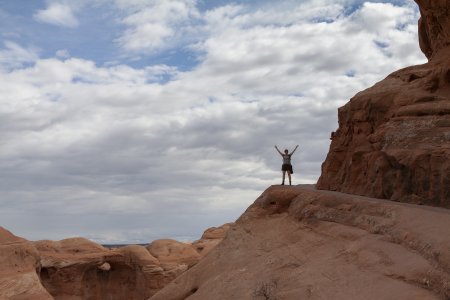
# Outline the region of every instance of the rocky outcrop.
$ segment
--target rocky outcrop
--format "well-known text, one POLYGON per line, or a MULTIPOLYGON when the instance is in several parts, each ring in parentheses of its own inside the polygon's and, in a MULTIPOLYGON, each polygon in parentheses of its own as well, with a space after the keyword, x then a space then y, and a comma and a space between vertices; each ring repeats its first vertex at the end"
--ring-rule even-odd
POLYGON ((179 275, 193 266, 223 239, 230 224, 226 224, 221 227, 208 229, 205 233, 206 237, 192 243, 183 243, 173 240, 158 240, 153 242, 146 247, 134 245, 112 249, 108 249, 87 239, 79 238, 72 238, 59 241, 45 241, 30 242, 15 236, 6 230, 0 227, 0 299, 25 300, 72 299, 108 299, 112 300, 133 299, 146 299, 154 294, 179 275), (210 235, 211 231, 217 234, 210 235))
POLYGON ((46 289, 42 286, 38 276, 40 268, 40 263, 39 254, 35 247, 29 242, 12 234, 4 228, 0 227, 0 299, 19 300, 26 300, 30 299, 41 300, 48 300, 53 299, 46 289))
POLYGON ((247 210, 230 230, 224 240, 196 265, 176 279, 152 297, 151 300, 206 299, 226 300, 231 299, 249 300, 260 299, 338 299, 448 299, 450 295, 450 237, 447 232, 450 227, 450 213, 447 209, 426 207, 333 192, 315 190, 313 186, 291 187, 273 186, 264 192, 247 210))
POLYGON ((201 256, 191 244, 179 242, 175 240, 169 239, 162 239, 152 242, 147 248, 148 252, 158 259, 160 263, 164 265, 166 268, 170 268, 172 266, 177 267, 181 265, 186 269, 194 265, 199 261, 201 256))
POLYGON ((203 234, 200 240, 196 241, 192 244, 193 246, 202 257, 206 256, 209 252, 217 246, 225 237, 230 228, 235 223, 228 223, 218 227, 213 227, 206 230, 203 234))
POLYGON ((64 240, 59 242, 45 241, 36 242, 35 245, 40 255, 41 267, 39 275, 43 285, 54 298, 59 299, 144 299, 152 295, 172 279, 181 273, 168 273, 162 268, 159 261, 149 253, 145 247, 136 245, 110 250, 85 239, 77 238, 64 240))
POLYGON ((450 45, 450 3, 446 0, 415 0, 419 5, 421 14, 421 18, 419 21, 419 40, 421 49, 429 59, 435 55, 439 55, 440 51, 449 47, 450 45))
POLYGON ((450 4, 446 1, 424 1, 418 1, 422 15, 419 30, 421 48, 430 60, 427 64, 403 69, 392 74, 374 86, 356 95, 344 106, 338 109, 339 127, 333 135, 329 153, 322 167, 322 173, 317 184, 318 188, 405 202, 450 207, 450 129, 450 4))

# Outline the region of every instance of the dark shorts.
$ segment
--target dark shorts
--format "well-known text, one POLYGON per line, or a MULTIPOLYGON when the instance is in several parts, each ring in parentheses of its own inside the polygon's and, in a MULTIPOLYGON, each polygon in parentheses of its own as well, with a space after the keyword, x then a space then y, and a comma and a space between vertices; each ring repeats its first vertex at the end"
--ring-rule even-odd
POLYGON ((291 164, 283 164, 281 170, 284 171, 289 171, 292 175, 293 173, 293 169, 291 164))

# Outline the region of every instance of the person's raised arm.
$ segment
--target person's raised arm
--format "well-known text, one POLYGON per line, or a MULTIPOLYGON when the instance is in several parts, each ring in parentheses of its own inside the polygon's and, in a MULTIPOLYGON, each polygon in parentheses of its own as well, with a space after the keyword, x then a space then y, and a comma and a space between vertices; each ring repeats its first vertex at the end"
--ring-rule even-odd
POLYGON ((296 145, 295 149, 290 153, 290 155, 294 154, 294 153, 297 149, 299 146, 300 145, 296 145))
POLYGON ((283 155, 276 145, 275 146, 276 151, 277 150, 280 155, 283 155))

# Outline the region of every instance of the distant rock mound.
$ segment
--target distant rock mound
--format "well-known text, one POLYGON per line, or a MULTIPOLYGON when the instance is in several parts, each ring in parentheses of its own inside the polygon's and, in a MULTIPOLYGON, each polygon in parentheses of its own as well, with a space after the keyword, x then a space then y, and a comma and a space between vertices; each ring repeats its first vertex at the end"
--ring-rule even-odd
POLYGON ((332 136, 332 140, 328 156, 322 166, 322 174, 317 183, 317 188, 398 201, 446 207, 450 208, 450 15, 450 2, 445 0, 416 0, 420 7, 421 17, 419 24, 420 47, 430 61, 423 65, 406 68, 393 73, 373 87, 359 93, 338 111, 339 128, 332 136))
POLYGON ((55 299, 128 299, 143 299, 152 295, 166 283, 170 281, 170 276, 162 269, 158 260, 149 253, 145 247, 134 245, 112 250, 107 249, 97 244, 82 238, 77 238, 57 242, 47 241, 41 241, 34 243, 40 255, 41 267, 38 274, 44 287, 55 299))
POLYGON ((90 299, 94 300, 103 299, 115 300, 132 299, 146 299, 154 294, 175 278, 194 265, 223 239, 231 224, 226 224, 220 227, 208 229, 200 240, 193 243, 183 243, 173 240, 158 240, 153 242, 146 247, 135 245, 109 249, 83 238, 72 238, 59 241, 50 241, 46 240, 33 242, 17 237, 0 226, 0 299, 25 300, 72 299, 90 299))
POLYGON ((386 299, 409 299, 434 300, 450 298, 450 236, 447 231, 450 226, 450 210, 419 206, 328 191, 315 190, 312 186, 294 187, 273 186, 266 190, 247 210, 230 229, 225 239, 194 267, 181 275, 149 300, 220 300, 237 299, 241 300, 272 299, 296 300, 301 299, 332 299, 336 300, 359 299, 373 300, 386 299))

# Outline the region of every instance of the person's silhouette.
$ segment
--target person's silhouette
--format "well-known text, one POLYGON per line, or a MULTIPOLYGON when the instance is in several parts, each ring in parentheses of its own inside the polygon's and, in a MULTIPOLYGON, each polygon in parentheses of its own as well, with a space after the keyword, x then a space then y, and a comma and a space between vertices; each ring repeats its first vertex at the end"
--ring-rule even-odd
POLYGON ((290 154, 287 148, 286 150, 285 148, 284 153, 282 153, 275 144, 275 148, 278 152, 283 158, 283 162, 281 170, 282 170, 282 185, 284 185, 285 180, 285 176, 286 172, 288 173, 289 183, 290 186, 291 184, 291 174, 293 174, 293 170, 291 162, 291 157, 294 153, 298 147, 298 144, 295 148, 290 154))

